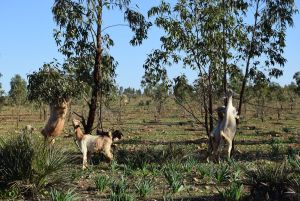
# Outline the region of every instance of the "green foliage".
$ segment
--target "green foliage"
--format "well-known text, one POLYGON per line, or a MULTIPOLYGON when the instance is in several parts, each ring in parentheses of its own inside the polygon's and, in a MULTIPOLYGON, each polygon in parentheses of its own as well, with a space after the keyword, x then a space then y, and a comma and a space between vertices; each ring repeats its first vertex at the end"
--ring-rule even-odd
POLYGON ((207 177, 211 178, 212 177, 214 173, 213 168, 211 164, 204 163, 200 163, 199 165, 198 163, 197 170, 201 175, 202 178, 207 177))
POLYGON ((28 137, 24 136, 19 136, 17 137, 11 138, 5 141, 4 142, 1 138, 0 141, 0 181, 6 186, 14 182, 18 181, 31 179, 32 173, 33 175, 32 168, 32 163, 34 156, 34 149, 28 137))
MULTIPOLYGON (((143 39, 147 38, 147 31, 152 24, 145 20, 144 16, 135 10, 131 9, 130 0, 122 0, 104 1, 106 2, 91 0, 93 1, 88 1, 84 0, 79 2, 75 1, 55 0, 52 10, 55 21, 59 27, 59 30, 55 30, 54 37, 57 43, 60 47, 60 51, 65 55, 69 57, 76 56, 91 55, 95 56, 94 52, 96 51, 93 38, 97 37, 94 28, 101 25, 97 24, 97 19, 98 17, 102 18, 102 13, 105 9, 109 10, 118 9, 124 13, 124 18, 127 22, 134 35, 130 43, 133 45, 140 45, 143 39)), ((102 36, 103 46, 109 47, 114 44, 113 40, 107 35, 102 36)), ((105 28, 99 31, 103 31, 109 27, 105 28)))
POLYGON ((280 153, 280 151, 282 147, 282 142, 279 140, 272 140, 270 146, 271 144, 271 155, 274 157, 278 157, 280 153))
POLYGON ((79 82, 78 82, 69 74, 65 71, 59 68, 60 64, 58 63, 53 62, 46 64, 36 72, 31 73, 33 74, 28 75, 29 84, 28 85, 28 99, 31 101, 36 101, 51 104, 57 104, 62 102, 67 101, 74 97, 78 97, 81 95, 80 91, 82 88, 79 82))
POLYGON ((26 81, 18 74, 17 74, 11 79, 10 86, 11 88, 9 92, 9 96, 13 104, 20 105, 24 104, 26 102, 27 98, 27 90, 26 85, 27 87, 26 81))
POLYGON ((95 181, 96 189, 101 192, 103 192, 107 187, 109 183, 109 181, 108 177, 104 176, 100 175, 102 176, 97 176, 95 179, 95 181))
POLYGON ((296 158, 290 157, 289 160, 288 160, 293 169, 294 172, 300 174, 300 159, 295 157, 296 158))
POLYGON ((43 189, 44 187, 51 186, 59 184, 65 185, 72 180, 72 176, 69 172, 66 166, 74 161, 74 156, 62 149, 58 147, 54 146, 48 147, 44 147, 43 143, 35 144, 34 149, 35 150, 34 157, 32 163, 32 168, 34 171, 33 179, 32 181, 39 189, 43 189))
POLYGON ((216 179, 217 183, 221 183, 228 180, 230 177, 230 172, 228 164, 223 163, 222 162, 220 166, 217 166, 217 168, 214 173, 215 181, 216 179))
POLYGON ((243 195, 243 191, 244 189, 242 184, 234 182, 228 187, 221 191, 219 191, 220 195, 222 199, 222 200, 229 201, 237 201, 241 200, 243 195))
POLYGON ((149 165, 154 164, 158 164, 162 165, 170 161, 178 160, 182 159, 182 158, 187 151, 182 147, 170 144, 170 145, 162 147, 150 148, 142 149, 135 152, 131 152, 126 150, 120 150, 117 152, 116 159, 117 160, 119 164, 125 164, 129 169, 134 170, 140 169, 141 170, 149 167, 149 165))
POLYGON ((182 162, 182 166, 185 171, 190 172, 198 165, 198 162, 194 157, 190 156, 188 158, 183 161, 182 162))
POLYGON ((143 86, 149 89, 147 89, 148 94, 146 95, 150 96, 155 104, 156 108, 157 115, 160 116, 162 112, 164 105, 167 100, 169 96, 170 84, 168 80, 164 80, 161 82, 157 83, 154 85, 149 84, 144 82, 143 86))
POLYGON ((193 90, 194 90, 192 86, 188 84, 188 81, 185 75, 181 75, 174 79, 175 84, 173 88, 174 94, 176 98, 177 101, 181 102, 190 101, 193 95, 193 90))
POLYGON ((145 178, 144 178, 141 180, 136 184, 135 185, 136 189, 136 193, 142 198, 146 198, 148 194, 149 195, 152 192, 154 183, 153 185, 153 183, 152 180, 149 180, 145 178))
POLYGON ((127 192, 128 188, 128 187, 124 178, 123 176, 121 179, 117 181, 118 180, 113 181, 111 185, 111 193, 109 197, 110 201, 133 201, 134 199, 132 195, 127 192))
POLYGON ((42 143, 38 144, 33 144, 27 136, 28 135, 21 135, 19 136, 13 137, 5 141, 1 140, 0 143, 0 174, 1 172, 0 181, 0 188, 11 189, 15 189, 19 192, 28 196, 33 196, 41 190, 47 187, 59 184, 66 184, 70 179, 70 174, 66 171, 65 166, 72 161, 72 157, 68 154, 67 154, 62 150, 54 147, 50 148, 43 148, 42 143))
POLYGON ((168 165, 164 170, 164 175, 173 193, 176 193, 182 191, 184 188, 182 175, 171 165, 168 165))
POLYGON ((75 192, 74 194, 75 189, 71 190, 70 188, 66 193, 59 191, 58 191, 55 189, 51 189, 51 192, 50 193, 52 201, 72 201, 79 200, 80 198, 75 192))
POLYGON ((272 200, 283 200, 286 196, 289 189, 291 185, 290 179, 291 175, 290 174, 290 170, 286 163, 281 164, 259 165, 257 165, 255 169, 244 170, 245 174, 245 178, 244 183, 249 186, 251 195, 255 199, 268 198, 272 200))

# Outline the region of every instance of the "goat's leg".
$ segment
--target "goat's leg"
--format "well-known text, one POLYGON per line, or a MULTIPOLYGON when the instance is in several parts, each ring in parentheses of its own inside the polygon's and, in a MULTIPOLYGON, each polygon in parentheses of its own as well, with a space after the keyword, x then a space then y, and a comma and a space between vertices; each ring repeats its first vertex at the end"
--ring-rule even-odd
POLYGON ((91 160, 92 154, 89 152, 87 152, 87 163, 90 164, 91 164, 91 160))
POLYGON ((228 144, 228 159, 230 159, 231 151, 232 151, 233 143, 232 144, 233 139, 231 139, 227 136, 224 134, 225 133, 221 131, 221 137, 222 135, 227 142, 228 144))
POLYGON ((83 155, 83 164, 82 168, 85 169, 86 169, 88 165, 87 158, 87 149, 85 146, 82 151, 83 155))
POLYGON ((228 159, 230 159, 231 153, 233 146, 233 145, 232 141, 228 141, 229 146, 228 147, 228 159))
POLYGON ((104 154, 109 161, 110 163, 113 159, 113 155, 110 149, 106 149, 104 153, 104 154))
POLYGON ((230 154, 232 156, 235 149, 235 143, 233 138, 232 141, 232 148, 230 154))

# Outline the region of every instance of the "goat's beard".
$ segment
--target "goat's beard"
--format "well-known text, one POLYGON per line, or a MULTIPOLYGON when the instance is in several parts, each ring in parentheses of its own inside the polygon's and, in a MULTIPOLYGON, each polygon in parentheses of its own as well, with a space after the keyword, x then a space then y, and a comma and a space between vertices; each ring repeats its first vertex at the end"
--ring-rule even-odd
POLYGON ((50 115, 48 120, 44 128, 41 132, 44 137, 46 138, 51 137, 55 137, 61 134, 62 131, 64 126, 65 120, 65 118, 67 114, 69 101, 63 101, 62 103, 56 104, 51 104, 49 105, 50 109, 50 115))

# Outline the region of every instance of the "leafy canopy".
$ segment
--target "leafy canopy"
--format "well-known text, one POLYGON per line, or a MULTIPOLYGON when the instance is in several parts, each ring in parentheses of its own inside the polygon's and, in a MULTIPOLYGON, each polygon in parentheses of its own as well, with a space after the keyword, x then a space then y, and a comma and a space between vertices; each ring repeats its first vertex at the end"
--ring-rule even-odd
MULTIPOLYGON (((64 101, 69 101, 72 97, 77 97, 82 93, 79 93, 83 88, 80 82, 77 82, 72 75, 68 74, 65 70, 61 70, 59 63, 55 62, 50 62, 52 63, 47 63, 42 66, 38 71, 34 72, 28 76, 29 83, 28 86, 28 99, 31 101, 36 101, 51 104, 58 104, 64 101)), ((66 62, 64 65, 65 66, 69 65, 66 62)))
POLYGON ((10 84, 11 88, 9 92, 9 96, 14 104, 19 105, 24 104, 27 98, 27 84, 25 80, 18 74, 16 74, 11 80, 10 84))

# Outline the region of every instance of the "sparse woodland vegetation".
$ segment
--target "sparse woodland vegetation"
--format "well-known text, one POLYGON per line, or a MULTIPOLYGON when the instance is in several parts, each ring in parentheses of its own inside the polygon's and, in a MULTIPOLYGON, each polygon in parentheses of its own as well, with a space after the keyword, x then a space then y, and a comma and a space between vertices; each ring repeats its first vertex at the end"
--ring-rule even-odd
POLYGON ((54 36, 58 49, 65 57, 64 63, 52 62, 43 64, 41 68, 28 75, 28 84, 18 73, 11 81, 11 90, 6 95, 0 83, 0 200, 99 200, 122 201, 145 200, 282 200, 296 201, 300 199, 300 73, 296 71, 289 85, 281 86, 273 79, 282 75, 286 61, 283 55, 287 28, 293 26, 293 17, 297 12, 294 1, 239 0, 235 1, 196 1, 192 0, 162 1, 148 11, 147 16, 132 5, 130 0, 55 0, 51 9, 57 26, 54 36), (162 29, 161 46, 151 52, 144 52, 147 57, 144 66, 145 73, 141 81, 142 90, 118 86, 115 82, 117 63, 110 53, 110 47, 114 45, 113 39, 102 31, 111 27, 103 27, 103 12, 120 11, 133 35, 130 43, 135 46, 143 45, 143 41, 152 36, 148 32, 152 25, 162 29), (120 141, 114 142, 113 159, 109 163, 101 153, 93 155, 88 169, 82 170, 82 154, 74 142, 75 132, 71 122, 78 118, 84 134, 96 135, 96 130, 105 131, 121 130, 124 136, 120 141), (235 94, 232 101, 238 112, 232 158, 227 158, 227 145, 220 154, 220 163, 206 162, 213 146, 219 146, 218 141, 213 145, 209 137, 218 123, 217 107, 227 106, 228 101, 225 97, 232 90, 235 94), (172 79, 167 76, 172 64, 193 69, 198 76, 196 80, 191 80, 184 74, 172 79), (46 141, 51 141, 55 136, 56 142, 49 145, 46 141))

